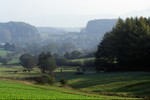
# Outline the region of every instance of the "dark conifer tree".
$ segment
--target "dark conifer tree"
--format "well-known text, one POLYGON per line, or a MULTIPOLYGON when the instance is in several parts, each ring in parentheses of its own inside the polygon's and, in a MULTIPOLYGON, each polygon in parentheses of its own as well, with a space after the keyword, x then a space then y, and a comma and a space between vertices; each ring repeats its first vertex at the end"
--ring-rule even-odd
POLYGON ((108 32, 105 34, 103 39, 99 45, 98 44, 98 49, 96 53, 96 61, 95 61, 98 70, 117 71, 130 71, 128 70, 134 71, 138 70, 139 71, 150 71, 150 28, 150 21, 149 17, 148 19, 143 17, 137 18, 139 17, 134 18, 130 17, 132 18, 127 18, 124 20, 123 20, 119 18, 117 23, 115 27, 114 27, 112 31, 108 32))

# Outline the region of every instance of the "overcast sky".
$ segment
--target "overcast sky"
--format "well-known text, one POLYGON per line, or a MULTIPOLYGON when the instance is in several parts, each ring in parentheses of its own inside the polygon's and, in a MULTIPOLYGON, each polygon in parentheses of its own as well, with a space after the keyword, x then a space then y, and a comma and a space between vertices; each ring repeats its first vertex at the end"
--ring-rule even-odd
POLYGON ((0 0, 0 22, 16 21, 20 21, 29 23, 36 26, 40 26, 61 27, 84 27, 86 24, 88 20, 96 19, 111 18, 116 18, 120 17, 124 18, 128 16, 143 16, 147 17, 150 16, 150 0, 0 0))

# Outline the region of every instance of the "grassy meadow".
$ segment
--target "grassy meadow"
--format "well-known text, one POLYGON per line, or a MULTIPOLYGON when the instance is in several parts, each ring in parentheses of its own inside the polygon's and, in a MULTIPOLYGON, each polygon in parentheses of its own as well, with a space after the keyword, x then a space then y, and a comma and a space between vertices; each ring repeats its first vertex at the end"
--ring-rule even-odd
POLYGON ((1 57, 8 55, 6 54, 11 53, 11 51, 7 51, 2 48, 0 48, 0 56, 3 56, 1 57))
POLYGON ((2 87, 1 86, 3 96, 0 96, 0 99, 16 99, 14 98, 21 99, 29 99, 27 98, 34 99, 38 99, 36 98, 45 99, 50 99, 48 98, 57 99, 63 99, 61 98, 68 99, 96 99, 94 98, 103 99, 133 99, 150 98, 150 73, 146 72, 121 72, 103 73, 99 73, 91 72, 90 70, 86 70, 85 74, 83 75, 75 75, 76 70, 74 69, 76 68, 69 68, 62 71, 64 72, 60 72, 60 69, 55 70, 56 83, 52 86, 46 85, 36 85, 35 82, 29 80, 25 80, 26 77, 33 77, 40 76, 42 75, 38 69, 37 68, 33 71, 29 73, 22 73, 23 67, 19 66, 0 66, 0 79, 1 77, 0 83, 2 87), (59 80, 61 79, 64 78, 68 80, 68 84, 65 88, 60 86, 59 80), (45 96, 49 94, 50 94, 52 93, 55 95, 53 95, 45 96), (19 91, 25 94, 19 94, 18 96, 19 91), (16 70, 18 71, 15 75, 14 72, 16 70), (9 87, 10 91, 6 91, 9 87), (41 91, 38 93, 33 91, 41 91), (12 90, 12 95, 9 93, 12 90), (37 97, 34 95, 39 94, 37 97), (26 83, 31 83, 29 84, 24 84, 26 83), (23 98, 23 95, 27 95, 25 96, 23 98), (15 86, 15 85, 19 85, 20 86, 15 86), (58 98, 56 95, 59 95, 58 98), (31 94, 29 97, 29 93, 31 94), (6 79, 8 80, 3 80, 6 79), (19 87, 21 88, 16 88, 19 87))
POLYGON ((75 61, 73 62, 77 61, 81 61, 82 62, 86 60, 94 60, 96 58, 91 57, 93 58, 87 58, 75 59, 69 61, 75 61))
MULTIPOLYGON (((144 72, 128 72, 104 73, 98 73, 100 74, 92 73, 88 73, 88 72, 84 75, 75 76, 74 74, 68 72, 67 74, 64 71, 63 77, 67 77, 65 78, 69 79, 69 86, 80 90, 83 91, 87 92, 91 92, 108 95, 128 96, 137 96, 146 97, 150 97, 150 73, 144 72), (68 74, 70 74, 70 75, 66 75, 68 74)), ((58 77, 62 77, 62 75, 57 73, 58 77)))
POLYGON ((36 85, 26 84, 23 83, 5 80, 0 80, 0 89, 1 87, 0 95, 0 99, 65 99, 63 98, 68 99, 101 99, 99 98, 93 97, 81 95, 73 94, 65 93, 53 90, 52 90, 49 88, 36 85))
MULTIPOLYGON (((94 69, 90 69, 90 68, 86 69, 86 73, 85 71, 83 75, 75 75, 77 67, 65 66, 58 68, 54 71, 54 73, 56 80, 55 84, 53 86, 47 85, 39 85, 32 80, 27 80, 28 78, 41 76, 43 75, 38 68, 34 68, 30 73, 26 72, 25 74, 23 71, 23 67, 19 65, 15 65, 19 63, 19 60, 15 58, 6 65, 0 65, 0 89, 1 87, 0 95, 0 99, 103 99, 101 100, 110 99, 135 99, 150 98, 150 73, 146 72, 118 72, 96 73, 94 69), (58 82, 62 79, 67 79, 68 83, 66 87, 59 87, 62 85, 58 82), (60 69, 63 69, 63 72, 60 72, 60 69), (18 71, 15 74, 14 71, 18 71)), ((81 59, 69 60, 73 62, 79 61, 83 63, 84 61, 88 60, 92 60, 95 58, 83 58, 85 59, 81 59)), ((8 52, 6 50, 4 54, 3 55, 4 50, 0 50, 1 55, 5 56, 8 52)))

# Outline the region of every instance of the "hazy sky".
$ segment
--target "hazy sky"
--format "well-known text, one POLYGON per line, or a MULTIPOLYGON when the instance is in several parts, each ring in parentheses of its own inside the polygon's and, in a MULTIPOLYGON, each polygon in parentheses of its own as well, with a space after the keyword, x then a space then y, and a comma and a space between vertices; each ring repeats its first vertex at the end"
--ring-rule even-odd
POLYGON ((128 16, 146 16, 146 17, 150 16, 150 0, 0 0, 0 22, 16 21, 20 21, 29 23, 36 26, 43 26, 64 27, 81 27, 85 26, 88 20, 96 19, 109 18, 116 18, 120 17, 124 18, 128 16))

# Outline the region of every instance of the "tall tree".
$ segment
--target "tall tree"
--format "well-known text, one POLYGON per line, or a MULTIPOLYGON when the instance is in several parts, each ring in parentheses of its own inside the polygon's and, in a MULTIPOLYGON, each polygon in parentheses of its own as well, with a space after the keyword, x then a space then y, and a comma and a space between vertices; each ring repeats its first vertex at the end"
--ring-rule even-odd
POLYGON ((54 59, 52 57, 51 53, 47 52, 49 53, 43 53, 39 54, 38 62, 37 66, 38 64, 38 66, 41 70, 41 72, 45 73, 49 73, 53 72, 56 68, 56 64, 54 59))
POLYGON ((20 56, 21 65, 28 70, 30 70, 34 67, 35 67, 37 62, 36 57, 29 54, 24 54, 20 56))
POLYGON ((102 70, 108 70, 106 71, 113 70, 135 70, 133 71, 138 70, 140 71, 145 70, 145 71, 150 70, 150 67, 148 67, 150 64, 150 60, 149 62, 150 56, 150 26, 149 19, 141 17, 139 18, 134 18, 130 17, 132 18, 126 18, 126 20, 123 20, 119 18, 117 23, 113 30, 105 34, 103 39, 99 45, 98 44, 98 49, 96 53, 96 59, 97 69, 102 70))

